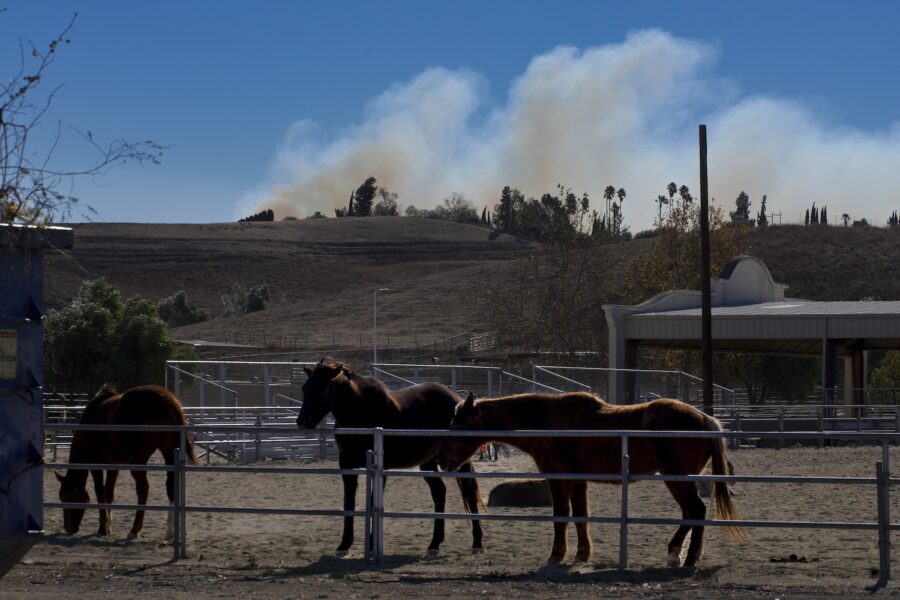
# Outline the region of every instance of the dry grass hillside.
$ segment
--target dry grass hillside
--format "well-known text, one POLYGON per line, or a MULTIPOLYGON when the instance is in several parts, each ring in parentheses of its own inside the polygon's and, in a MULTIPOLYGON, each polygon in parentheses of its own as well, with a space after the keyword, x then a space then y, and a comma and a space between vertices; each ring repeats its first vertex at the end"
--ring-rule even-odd
MULTIPOLYGON (((312 352, 371 347, 373 290, 385 286, 392 290, 379 295, 379 335, 381 342, 396 345, 424 344, 472 330, 488 329, 479 306, 490 300, 483 291, 485 281, 507 271, 514 256, 528 244, 477 226, 414 218, 371 218, 363 219, 324 219, 267 223, 189 224, 75 224, 75 246, 70 256, 47 255, 45 293, 48 307, 60 307, 71 299, 83 279, 105 277, 128 296, 138 294, 156 301, 181 289, 214 316, 222 313, 221 297, 239 283, 246 285, 268 284, 273 298, 267 310, 238 317, 218 318, 172 331, 175 338, 311 348, 312 352)), ((790 284, 789 295, 820 300, 873 299, 900 299, 900 279, 892 276, 900 257, 900 231, 866 228, 781 226, 747 233, 747 252, 763 258, 777 281, 790 284)), ((630 253, 647 251, 650 239, 609 246, 610 278, 622 277, 622 265, 630 253)))
POLYGON ((46 305, 59 308, 71 299, 83 279, 104 277, 121 289, 125 296, 142 295, 155 301, 181 290, 213 315, 222 314, 221 297, 236 285, 268 284, 273 297, 267 310, 239 317, 217 318, 173 331, 175 338, 260 344, 299 345, 320 348, 370 346, 374 288, 389 287, 391 292, 379 295, 379 330, 395 344, 399 335, 408 333, 408 344, 429 342, 473 329, 480 281, 492 275, 523 243, 481 227, 417 218, 371 218, 363 219, 323 219, 266 223, 190 224, 75 224, 75 246, 69 256, 47 255, 45 286, 46 305))

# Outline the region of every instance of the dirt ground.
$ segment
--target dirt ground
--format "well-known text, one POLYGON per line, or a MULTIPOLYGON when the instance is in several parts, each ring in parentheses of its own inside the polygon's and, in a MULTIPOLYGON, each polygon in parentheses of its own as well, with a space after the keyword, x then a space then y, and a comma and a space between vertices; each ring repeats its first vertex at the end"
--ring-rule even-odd
MULTIPOLYGON (((108 540, 95 537, 97 514, 89 511, 80 534, 71 537, 63 534, 60 511, 47 509, 45 516, 46 539, 0 582, 0 598, 57 598, 63 595, 132 598, 396 598, 400 597, 675 598, 869 598, 868 588, 878 579, 877 532, 830 529, 749 529, 747 544, 727 543, 719 530, 708 527, 703 563, 697 572, 664 568, 666 544, 673 527, 633 526, 629 528, 629 570, 618 570, 618 526, 593 524, 594 555, 590 564, 574 564, 574 531, 570 528, 570 554, 564 566, 547 566, 552 530, 550 523, 486 522, 486 553, 472 556, 470 527, 467 521, 448 521, 447 539, 438 556, 425 558, 424 551, 430 538, 431 522, 419 519, 386 519, 384 566, 365 564, 361 543, 363 522, 357 519, 357 544, 347 557, 337 557, 334 552, 340 535, 340 517, 255 516, 215 513, 190 513, 187 521, 188 559, 172 561, 172 547, 164 541, 165 514, 149 512, 143 536, 134 542, 125 541, 132 514, 122 511, 113 513, 113 534, 108 540)), ((195 506, 253 506, 334 509, 340 505, 341 483, 337 475, 196 473, 187 475, 188 504, 195 506)), ((736 502, 742 518, 814 521, 875 522, 876 516, 874 486, 739 483, 736 487, 736 502)), ((871 446, 821 449, 741 450, 731 453, 738 474, 872 476, 882 451, 871 446)), ((661 482, 641 482, 630 487, 630 515, 636 517, 679 517, 679 511, 661 482)), ((385 498, 387 511, 424 511, 432 508, 426 485, 411 478, 388 480, 385 498)), ((620 498, 618 486, 591 485, 591 507, 595 516, 617 516, 620 498)), ((494 462, 477 462, 478 470, 531 471, 531 459, 515 452, 494 462)), ((151 472, 151 503, 165 503, 163 474, 151 472)), ((123 473, 117 490, 119 502, 133 502, 132 481, 123 473)), ((448 481, 448 511, 462 512, 461 501, 452 482, 448 481)), ((490 509, 489 513, 549 515, 549 509, 490 509)), ((900 596, 900 584, 892 583, 874 595, 900 596)), ((45 477, 47 500, 56 500, 55 479, 45 477)), ((483 497, 500 480, 482 480, 483 497)), ((897 515, 900 505, 895 492, 890 510, 897 515)), ((900 450, 892 450, 892 464, 899 464, 900 450)))

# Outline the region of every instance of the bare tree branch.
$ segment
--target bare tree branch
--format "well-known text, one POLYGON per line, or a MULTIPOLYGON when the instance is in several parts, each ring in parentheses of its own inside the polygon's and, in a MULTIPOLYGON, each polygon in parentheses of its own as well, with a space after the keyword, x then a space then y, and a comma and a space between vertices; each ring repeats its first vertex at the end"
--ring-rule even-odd
POLYGON ((0 90, 0 223, 17 223, 29 225, 44 225, 56 219, 69 217, 77 206, 81 211, 94 212, 90 207, 81 205, 79 199, 71 193, 76 178, 106 174, 110 168, 131 162, 159 164, 164 147, 152 141, 133 142, 119 138, 113 140, 104 147, 95 140, 92 134, 71 128, 95 154, 93 164, 82 168, 64 169, 51 166, 53 157, 62 136, 62 126, 58 123, 56 133, 48 147, 42 150, 34 150, 29 144, 32 135, 41 125, 62 85, 58 85, 41 97, 40 88, 46 73, 55 61, 60 48, 70 43, 69 35, 77 18, 77 12, 61 33, 51 40, 45 49, 40 49, 29 40, 19 39, 20 58, 18 70, 0 90), (58 191, 67 185, 70 193, 58 191))

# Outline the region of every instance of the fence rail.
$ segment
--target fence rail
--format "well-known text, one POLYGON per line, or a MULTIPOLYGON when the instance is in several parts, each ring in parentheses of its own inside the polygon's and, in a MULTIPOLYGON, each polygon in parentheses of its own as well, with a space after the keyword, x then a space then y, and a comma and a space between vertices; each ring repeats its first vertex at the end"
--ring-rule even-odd
MULTIPOLYGON (((188 465, 185 450, 187 432, 209 430, 209 426, 145 426, 48 424, 44 427, 51 431, 66 429, 101 431, 179 431, 182 442, 174 465, 115 465, 115 469, 173 471, 177 480, 174 505, 100 505, 99 508, 160 510, 170 511, 174 518, 176 535, 173 550, 176 559, 186 557, 186 513, 217 512, 328 516, 360 516, 366 520, 366 559, 379 564, 383 561, 383 518, 417 518, 471 519, 473 515, 456 513, 385 512, 383 502, 383 477, 509 478, 514 477, 541 479, 573 479, 621 482, 621 514, 617 517, 570 517, 519 515, 479 515, 478 519, 491 520, 617 523, 620 527, 619 568, 628 566, 628 528, 637 525, 672 525, 727 526, 877 530, 879 535, 880 585, 886 583, 890 576, 890 532, 900 530, 900 524, 891 523, 889 509, 890 486, 900 481, 890 475, 889 446, 900 443, 900 434, 856 432, 842 433, 805 432, 756 432, 758 436, 768 438, 831 439, 880 444, 883 458, 875 464, 874 477, 807 477, 711 475, 641 475, 628 473, 628 441, 633 438, 732 438, 746 434, 738 432, 688 431, 585 430, 555 431, 538 430, 504 431, 340 429, 329 431, 344 435, 364 435, 373 437, 373 447, 366 469, 329 469, 302 467, 232 467, 188 465), (640 518, 629 517, 628 484, 636 481, 723 481, 730 482, 874 485, 876 489, 878 521, 874 522, 785 521, 640 518), (408 437, 489 437, 505 439, 532 437, 620 438, 622 451, 620 473, 451 473, 428 471, 384 470, 384 440, 385 436, 408 437), (366 481, 366 508, 362 511, 236 507, 215 507, 186 504, 185 480, 190 472, 216 472, 248 473, 349 474, 365 475, 366 481)), ((255 427, 244 425, 220 425, 213 428, 222 432, 249 432, 286 433, 297 429, 283 426, 255 427)), ((98 508, 96 504, 71 504, 48 502, 46 508, 98 508)), ((44 468, 104 468, 99 464, 51 464, 44 468)))

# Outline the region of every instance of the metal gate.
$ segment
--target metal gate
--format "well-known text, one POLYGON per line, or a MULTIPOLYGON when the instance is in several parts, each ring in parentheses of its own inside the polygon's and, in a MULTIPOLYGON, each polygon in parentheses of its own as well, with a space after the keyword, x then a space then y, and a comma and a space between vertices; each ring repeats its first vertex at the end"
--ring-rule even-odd
POLYGON ((17 562, 40 537, 43 526, 43 479, 41 467, 43 456, 43 408, 42 387, 44 379, 41 318, 43 310, 43 247, 68 248, 72 246, 72 230, 67 228, 37 228, 13 225, 0 225, 0 579, 17 562))

